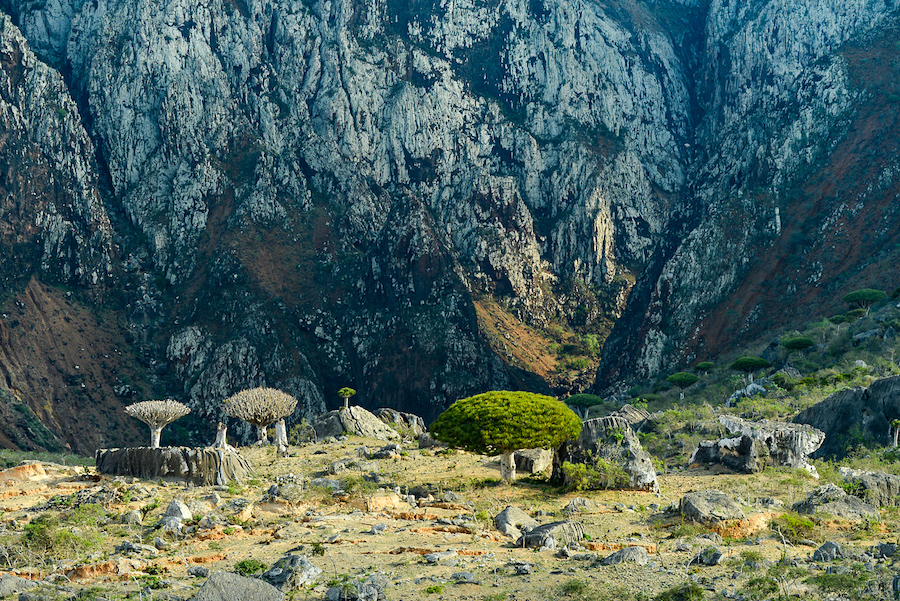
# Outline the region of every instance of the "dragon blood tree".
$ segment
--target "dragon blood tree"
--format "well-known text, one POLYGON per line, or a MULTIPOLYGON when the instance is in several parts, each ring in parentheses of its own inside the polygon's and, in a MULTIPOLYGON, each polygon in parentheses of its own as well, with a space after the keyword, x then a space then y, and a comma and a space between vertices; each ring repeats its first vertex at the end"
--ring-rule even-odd
POLYGON ((257 430, 257 444, 265 444, 267 440, 266 431, 268 426, 293 413, 297 403, 296 398, 278 389, 260 387, 238 392, 224 401, 224 410, 227 415, 243 420, 255 426, 257 430))
POLYGON ((159 448, 161 431, 168 424, 188 414, 191 410, 183 404, 170 399, 164 400, 152 400, 135 403, 125 408, 126 413, 142 421, 150 426, 151 432, 151 448, 159 448))
POLYGON ((458 400, 436 419, 430 428, 435 438, 451 446, 462 448, 468 451, 488 455, 500 454, 501 476, 504 481, 513 482, 516 476, 513 453, 519 449, 548 448, 555 447, 567 440, 578 438, 582 426, 580 418, 562 402, 547 396, 525 392, 493 391, 458 400))

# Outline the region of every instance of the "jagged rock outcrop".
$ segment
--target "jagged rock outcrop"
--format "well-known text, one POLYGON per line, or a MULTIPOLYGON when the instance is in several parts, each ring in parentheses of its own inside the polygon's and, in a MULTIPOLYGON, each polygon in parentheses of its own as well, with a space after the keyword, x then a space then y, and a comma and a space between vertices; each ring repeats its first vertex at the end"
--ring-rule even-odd
POLYGON ((685 494, 680 503, 680 511, 684 518, 712 528, 726 527, 731 523, 743 521, 746 517, 741 508, 729 495, 717 490, 704 490, 685 494))
POLYGON ((160 448, 142 447, 116 449, 98 449, 95 456, 97 471, 101 473, 134 477, 155 480, 159 479, 183 481, 200 486, 226 485, 230 482, 241 482, 247 479, 254 471, 247 460, 237 452, 230 450, 209 448, 167 447, 160 448))
POLYGON ((900 377, 895 376, 874 381, 867 389, 855 388, 838 391, 819 403, 799 413, 793 421, 799 424, 808 424, 825 432, 827 438, 814 456, 828 458, 842 458, 849 448, 862 443, 869 443, 884 446, 891 444, 890 429, 890 421, 900 418, 900 377))
POLYGON ((900 476, 886 473, 857 470, 843 466, 838 468, 838 471, 845 481, 856 489, 853 493, 876 507, 893 506, 900 505, 900 476))
POLYGON ((314 419, 311 425, 315 429, 318 440, 347 434, 387 441, 399 440, 400 436, 398 432, 380 420, 376 416, 359 406, 351 406, 329 412, 314 419))
POLYGON ((597 460, 602 460, 625 472, 628 482, 614 487, 659 492, 655 469, 649 455, 643 448, 628 422, 623 417, 603 417, 585 421, 577 441, 568 441, 559 446, 554 453, 552 480, 569 484, 569 479, 562 467, 565 462, 576 464, 580 463, 596 467, 597 460))
POLYGON ((818 513, 828 514, 850 520, 880 520, 880 515, 877 508, 853 495, 848 495, 843 489, 831 483, 818 488, 809 494, 807 498, 794 504, 792 509, 798 513, 812 515, 818 513))
POLYGON ((713 441, 702 441, 689 458, 689 464, 704 463, 721 463, 733 469, 749 473, 759 472, 767 466, 780 466, 805 469, 818 478, 816 470, 808 461, 810 455, 820 447, 825 439, 825 435, 822 431, 807 425, 765 420, 754 422, 730 415, 723 415, 718 418, 720 423, 731 432, 741 436, 713 441))

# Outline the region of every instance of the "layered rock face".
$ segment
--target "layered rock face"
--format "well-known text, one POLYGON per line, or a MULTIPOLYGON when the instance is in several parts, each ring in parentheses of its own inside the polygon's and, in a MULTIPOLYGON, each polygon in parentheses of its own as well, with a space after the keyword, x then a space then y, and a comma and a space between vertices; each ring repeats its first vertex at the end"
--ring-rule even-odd
MULTIPOLYGON (((872 142, 871 116, 895 79, 887 72, 861 83, 854 47, 869 53, 868 36, 889 35, 897 10, 885 2, 771 1, 749 7, 726 2, 617 3, 520 1, 384 2, 253 0, 190 2, 49 0, 41 3, 6 0, 3 24, 1 117, 6 127, 0 150, 8 175, 0 184, 0 245, 14 257, 0 272, 15 294, 25 273, 112 299, 151 388, 160 388, 188 403, 198 418, 211 423, 222 417, 218 402, 241 388, 273 385, 300 399, 292 422, 336 406, 335 389, 352 384, 365 407, 387 406, 432 418, 456 398, 490 389, 544 387, 513 336, 488 338, 488 323, 504 321, 540 329, 559 323, 578 334, 604 337, 619 316, 601 368, 602 384, 654 372, 724 348, 761 327, 773 300, 833 285, 837 265, 856 269, 861 259, 822 254, 836 235, 848 235, 853 256, 898 237, 897 203, 884 202, 900 191, 892 167, 855 157, 840 164, 872 167, 869 189, 818 186, 800 207, 795 188, 825 172, 828 161, 872 142), (741 290, 774 267, 789 275, 778 287, 747 298, 741 290), (869 238, 850 236, 849 213, 873 228, 869 238), (752 299, 732 311, 742 322, 729 323, 718 310, 736 298, 752 299), (814 227, 829 239, 803 244, 814 227), (786 256, 803 257, 799 265, 778 263, 786 256)), ((38 384, 26 396, 49 396, 38 384)))

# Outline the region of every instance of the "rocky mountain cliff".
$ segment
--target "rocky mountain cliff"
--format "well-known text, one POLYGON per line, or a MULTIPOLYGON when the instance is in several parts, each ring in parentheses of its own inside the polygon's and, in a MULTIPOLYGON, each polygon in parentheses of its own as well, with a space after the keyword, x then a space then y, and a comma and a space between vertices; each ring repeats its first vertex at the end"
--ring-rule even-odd
MULTIPOLYGON (((651 2, 415 0, 211 0, 205 1, 4 0, 0 34, 0 177, 0 240, 5 300, 0 339, 39 339, 56 348, 69 322, 41 329, 40 313, 19 307, 29 290, 74 303, 98 324, 92 378, 120 392, 86 392, 110 403, 106 444, 134 437, 117 407, 133 397, 172 395, 191 404, 200 425, 219 417, 219 401, 244 386, 277 385, 301 398, 294 421, 337 405, 336 388, 351 384, 363 406, 391 406, 432 418, 458 397, 492 388, 586 387, 593 377, 559 384, 554 349, 606 339, 598 387, 717 355, 818 303, 824 311, 845 286, 886 283, 897 249, 897 120, 896 9, 891 2, 651 2), (114 372, 100 365, 111 347, 124 357, 114 372)), ((98 445, 43 417, 70 405, 72 365, 55 366, 44 380, 27 377, 48 361, 37 352, 24 359, 13 344, 0 347, 1 386, 42 420, 56 441, 87 451, 98 445)))

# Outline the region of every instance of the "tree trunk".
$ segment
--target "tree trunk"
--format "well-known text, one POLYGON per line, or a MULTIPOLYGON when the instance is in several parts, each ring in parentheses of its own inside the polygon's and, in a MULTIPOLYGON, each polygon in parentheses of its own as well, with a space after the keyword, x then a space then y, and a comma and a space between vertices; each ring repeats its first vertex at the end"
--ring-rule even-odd
POLYGON ((162 427, 151 427, 151 448, 160 448, 160 438, 162 427))
POLYGON ((344 405, 344 409, 348 409, 349 407, 349 397, 343 397, 344 405))
POLYGON ((900 426, 893 426, 893 437, 892 448, 897 448, 898 446, 898 434, 900 434, 900 426))
POLYGON ((285 420, 282 418, 275 423, 275 443, 277 450, 278 457, 283 457, 287 456, 288 450, 288 441, 285 420))
POLYGON ((260 445, 264 445, 268 444, 267 425, 257 425, 257 435, 258 439, 256 444, 260 445))
POLYGON ((217 427, 217 432, 214 444, 213 445, 214 448, 228 448, 226 437, 227 433, 227 425, 221 422, 218 422, 217 427))
POLYGON ((500 457, 501 478, 505 482, 511 483, 515 482, 516 476, 516 467, 513 452, 505 452, 500 457))

